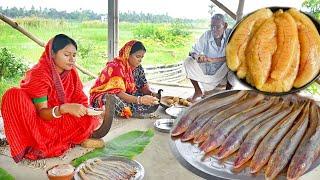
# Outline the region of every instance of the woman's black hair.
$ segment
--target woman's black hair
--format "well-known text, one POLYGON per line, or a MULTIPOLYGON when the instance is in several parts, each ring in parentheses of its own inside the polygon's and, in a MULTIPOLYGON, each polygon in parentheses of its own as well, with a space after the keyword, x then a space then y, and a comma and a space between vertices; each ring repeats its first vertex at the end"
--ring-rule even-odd
POLYGON ((130 54, 131 55, 136 52, 140 50, 144 50, 146 53, 146 49, 145 46, 141 43, 143 42, 138 41, 136 42, 135 42, 131 49, 130 54))
POLYGON ((70 44, 74 45, 77 50, 77 45, 75 41, 71 38, 64 34, 59 34, 55 36, 52 43, 52 50, 55 54, 56 53, 60 50, 64 48, 68 45, 70 44))

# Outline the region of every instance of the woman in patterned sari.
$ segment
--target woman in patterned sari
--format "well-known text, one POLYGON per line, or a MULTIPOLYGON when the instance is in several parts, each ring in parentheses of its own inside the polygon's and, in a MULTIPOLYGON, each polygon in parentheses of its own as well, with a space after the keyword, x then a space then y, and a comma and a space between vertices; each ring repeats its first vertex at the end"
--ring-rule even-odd
POLYGON ((114 111, 114 107, 105 112, 105 117, 102 123, 97 116, 91 116, 87 115, 88 99, 82 91, 82 84, 75 68, 74 68, 77 45, 74 40, 63 34, 59 34, 47 43, 46 47, 38 63, 26 73, 25 78, 21 81, 20 88, 11 88, 3 95, 1 110, 4 122, 5 133, 10 147, 11 154, 15 162, 19 162, 24 158, 35 160, 37 159, 58 156, 62 155, 65 151, 76 144, 84 143, 88 144, 89 137, 100 138, 106 134, 110 128, 113 116, 107 114, 114 111), (104 133, 100 133, 103 129, 104 133))
POLYGON ((141 63, 146 50, 142 43, 138 41, 133 40, 126 43, 119 52, 119 56, 107 63, 105 68, 101 72, 100 77, 96 80, 95 84, 90 91, 90 102, 93 107, 98 108, 102 107, 105 103, 105 98, 107 94, 113 94, 116 98, 116 114, 119 116, 128 118, 132 116, 139 117, 144 117, 148 115, 148 113, 154 112, 157 108, 159 99, 157 98, 158 94, 151 91, 147 82, 141 63))

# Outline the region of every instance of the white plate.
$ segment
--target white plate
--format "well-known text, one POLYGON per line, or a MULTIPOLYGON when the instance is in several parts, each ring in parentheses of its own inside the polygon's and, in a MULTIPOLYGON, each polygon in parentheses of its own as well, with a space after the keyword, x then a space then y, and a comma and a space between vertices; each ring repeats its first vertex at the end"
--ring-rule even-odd
POLYGON ((120 161, 129 165, 133 167, 137 172, 134 177, 133 177, 129 180, 142 180, 144 176, 145 172, 144 167, 138 162, 134 160, 129 159, 125 157, 115 156, 104 156, 106 157, 101 157, 97 158, 89 159, 78 166, 75 171, 74 179, 77 180, 82 180, 82 179, 78 173, 81 168, 86 164, 84 163, 90 163, 94 161, 95 159, 99 159, 106 162, 109 161, 120 161))
POLYGON ((87 108, 87 114, 91 116, 95 116, 99 115, 103 113, 103 110, 97 110, 93 108, 87 108))
POLYGON ((155 129, 161 132, 169 133, 171 129, 173 126, 175 120, 173 119, 159 119, 155 121, 154 125, 155 129))
POLYGON ((168 108, 164 111, 167 113, 167 114, 175 118, 177 118, 179 115, 180 114, 187 108, 185 107, 180 107, 172 106, 168 108))

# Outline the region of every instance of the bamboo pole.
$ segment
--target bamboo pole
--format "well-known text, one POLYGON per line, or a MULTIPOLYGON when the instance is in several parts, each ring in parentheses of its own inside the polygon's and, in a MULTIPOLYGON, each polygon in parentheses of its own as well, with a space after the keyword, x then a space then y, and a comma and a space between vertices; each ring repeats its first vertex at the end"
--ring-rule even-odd
POLYGON ((89 71, 80 65, 76 63, 75 64, 76 68, 82 72, 83 73, 95 79, 99 78, 98 77, 98 76, 89 71))
MULTIPOLYGON (((29 38, 33 41, 35 42, 42 47, 45 47, 45 43, 43 41, 36 37, 32 34, 22 27, 16 22, 15 22, 9 18, 4 15, 0 13, 0 19, 11 26, 13 28, 17 30, 29 38)), ((75 63, 75 67, 83 73, 91 77, 96 78, 97 78, 97 75, 94 74, 87 70, 81 66, 79 64, 75 63)))
POLYGON ((17 30, 35 42, 42 47, 46 46, 45 45, 45 43, 30 33, 20 26, 19 25, 17 22, 15 22, 4 15, 0 13, 0 19, 7 23, 8 24, 13 28, 17 30))
POLYGON ((221 9, 224 11, 231 17, 235 20, 236 20, 236 14, 235 14, 229 9, 217 0, 210 0, 221 9))

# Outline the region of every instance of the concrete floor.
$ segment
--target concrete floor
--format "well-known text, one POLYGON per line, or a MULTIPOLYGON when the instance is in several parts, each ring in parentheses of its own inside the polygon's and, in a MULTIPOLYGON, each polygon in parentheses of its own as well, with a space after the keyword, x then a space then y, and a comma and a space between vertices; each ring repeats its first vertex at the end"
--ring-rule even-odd
MULTIPOLYGON (((182 166, 179 163, 171 152, 169 142, 170 137, 168 133, 162 133, 154 130, 155 133, 150 144, 146 148, 143 153, 134 158, 143 165, 145 169, 145 179, 156 179, 154 180, 173 179, 195 180, 197 179, 202 179, 190 172, 182 166)), ((91 150, 92 149, 86 149, 78 146, 65 153, 63 156, 55 158, 51 158, 34 162, 25 161, 21 163, 17 164, 11 158, 7 147, 5 152, 0 150, 0 154, 6 154, 4 155, 0 155, 0 167, 5 169, 17 179, 29 179, 36 180, 47 179, 46 170, 57 164, 70 163, 73 159, 82 155, 91 150), (37 165, 41 166, 40 168, 36 168, 37 165), (42 165, 45 164, 45 167, 42 165)), ((133 119, 115 119, 113 123, 111 131, 103 138, 105 142, 121 134, 134 130, 142 130, 153 129, 153 125, 156 119, 133 119)), ((178 92, 176 87, 167 87, 159 85, 154 85, 153 88, 157 89, 161 88, 165 90, 163 96, 170 95, 178 96, 186 98, 193 94, 193 90, 189 88, 179 88, 178 92)), ((159 108, 156 114, 162 118, 170 118, 170 116, 166 115, 163 109, 159 108)), ((0 119, 0 128, 2 123, 0 119)))
MULTIPOLYGON (((202 179, 185 168, 178 162, 172 153, 169 144, 170 138, 169 134, 155 131, 155 134, 151 142, 142 153, 135 158, 139 162, 145 167, 145 179, 158 180, 170 179, 179 180, 193 180, 202 179)), ((56 164, 69 163, 73 159, 80 156, 90 150, 77 146, 66 153, 62 156, 57 158, 52 158, 40 161, 39 163, 45 161, 46 167, 36 169, 34 163, 26 162, 15 164, 9 154, 9 152, 1 153, 6 155, 0 155, 0 167, 5 169, 17 179, 30 179, 34 180, 39 179, 47 179, 46 170, 55 165, 56 164)), ((152 128, 153 130, 153 124, 156 119, 115 119, 111 130, 104 139, 106 142, 111 139, 124 133, 134 130, 146 130, 152 128)), ((185 98, 193 94, 193 88, 184 88, 170 87, 157 85, 153 85, 154 89, 162 88, 165 90, 163 96, 170 95, 179 96, 185 98)), ((308 180, 320 179, 320 167, 317 168, 299 179, 308 180)), ((165 114, 161 107, 156 113, 162 118, 171 118, 165 114)), ((0 128, 1 126, 1 119, 0 121, 0 128)))
MULTIPOLYGON (((135 158, 139 162, 144 166, 145 170, 145 179, 153 179, 157 180, 170 179, 178 179, 192 180, 201 179, 180 165, 176 159, 171 152, 169 145, 169 140, 170 138, 168 133, 162 133, 154 130, 155 134, 151 142, 142 153, 135 158)), ((10 157, 4 156, 0 156, 0 167, 4 168, 18 180, 21 179, 46 179, 47 177, 45 173, 48 168, 56 164, 69 163, 72 159, 72 157, 77 157, 83 152, 83 148, 78 147, 68 152, 67 158, 53 158, 46 160, 47 167, 43 169, 36 169, 33 167, 29 167, 25 165, 19 164, 14 163, 10 157)), ((120 119, 122 120, 115 120, 113 128, 107 135, 104 139, 106 142, 111 139, 121 134, 134 130, 145 130, 153 128, 153 124, 156 119, 134 119, 126 120, 120 119)))

